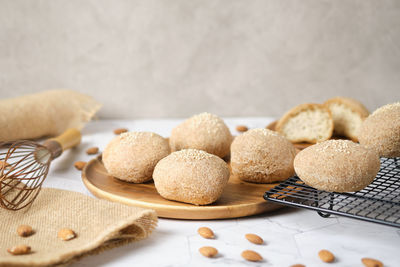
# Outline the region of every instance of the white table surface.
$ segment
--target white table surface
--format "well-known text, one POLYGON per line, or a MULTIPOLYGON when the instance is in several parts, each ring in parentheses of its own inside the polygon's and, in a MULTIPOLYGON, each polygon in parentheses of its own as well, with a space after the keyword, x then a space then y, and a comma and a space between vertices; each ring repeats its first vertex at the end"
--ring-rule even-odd
MULTIPOLYGON (((336 216, 325 218, 320 217, 316 212, 302 209, 285 208, 274 212, 245 218, 221 220, 195 221, 164 219, 159 219, 158 226, 148 239, 133 243, 106 251, 96 256, 89 256, 72 265, 73 267, 104 266, 111 267, 134 266, 289 266, 296 263, 301 263, 307 266, 362 266, 360 259, 365 256, 379 259, 384 262, 385 266, 396 267, 400 266, 400 229, 362 221, 336 216), (244 249, 252 249, 263 255, 264 261, 259 263, 246 262, 240 255, 244 249), (322 263, 316 255, 320 249, 328 249, 336 255, 337 261, 331 264, 322 263), (198 249, 203 246, 212 246, 218 249, 220 255, 213 259, 206 258, 199 254, 198 249), (215 240, 209 240, 199 237, 196 230, 201 226, 207 226, 214 230, 216 236, 215 240), (243 236, 247 233, 254 233, 260 235, 265 241, 265 245, 255 245, 248 242, 243 236)), ((78 160, 89 161, 93 156, 86 155, 85 150, 90 147, 97 146, 102 150, 114 136, 113 129, 120 127, 125 127, 132 131, 152 131, 167 137, 174 126, 182 120, 176 119, 169 120, 146 120, 124 121, 117 120, 95 121, 88 124, 83 131, 83 137, 81 145, 77 148, 66 152, 52 163, 50 172, 45 182, 44 186, 76 191, 91 195, 82 183, 81 173, 72 167, 74 162, 78 160)), ((234 135, 238 133, 234 130, 236 125, 243 124, 251 128, 264 127, 273 120, 270 118, 226 118, 226 122, 234 135)))

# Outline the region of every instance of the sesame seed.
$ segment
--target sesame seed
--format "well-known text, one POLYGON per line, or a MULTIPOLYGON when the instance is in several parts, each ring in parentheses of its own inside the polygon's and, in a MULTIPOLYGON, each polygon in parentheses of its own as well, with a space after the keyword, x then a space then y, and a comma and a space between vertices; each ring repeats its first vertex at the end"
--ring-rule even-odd
POLYGON ((262 128, 255 128, 257 129, 253 129, 247 132, 247 133, 252 132, 266 136, 280 136, 280 134, 274 131, 268 129, 262 128))
POLYGON ((205 112, 193 116, 187 120, 187 122, 189 127, 195 129, 202 128, 206 129, 207 133, 212 134, 217 134, 220 130, 221 132, 221 128, 220 126, 224 124, 223 120, 217 116, 213 114, 205 112))
POLYGON ((316 145, 316 151, 321 152, 325 152, 328 150, 332 150, 336 152, 341 153, 350 154, 351 148, 351 146, 357 145, 355 143, 349 140, 327 140, 329 141, 322 142, 316 145))
POLYGON ((214 156, 204 151, 195 149, 185 149, 175 152, 173 152, 170 156, 176 159, 177 160, 190 161, 195 160, 199 160, 206 159, 214 157, 214 156))
POLYGON ((382 112, 388 112, 393 111, 397 109, 400 109, 400 102, 395 102, 397 103, 388 104, 381 107, 374 111, 372 115, 375 115, 382 112))
POLYGON ((150 138, 154 136, 155 134, 151 132, 127 132, 119 135, 120 141, 126 144, 132 144, 136 143, 138 139, 146 138, 150 138))

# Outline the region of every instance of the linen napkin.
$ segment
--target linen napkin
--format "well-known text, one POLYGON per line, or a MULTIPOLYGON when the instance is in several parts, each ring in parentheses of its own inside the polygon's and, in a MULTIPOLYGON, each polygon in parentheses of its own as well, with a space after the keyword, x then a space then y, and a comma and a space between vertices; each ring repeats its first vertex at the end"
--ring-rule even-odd
POLYGON ((33 139, 42 137, 59 135, 67 129, 70 128, 82 129, 86 122, 90 120, 100 108, 101 104, 96 101, 91 97, 71 90, 51 90, 38 93, 0 100, 0 108, 1 112, 0 121, 0 141, 11 141, 21 139, 33 139))
POLYGON ((29 208, 18 211, 10 211, 0 208, 0 223, 2 232, 0 236, 0 266, 65 266, 87 255, 99 253, 104 250, 148 237, 157 224, 157 216, 155 211, 120 204, 92 198, 81 193, 51 188, 43 188, 37 198, 29 208), (7 249, 22 243, 31 247, 32 253, 25 255, 11 255, 7 249), (63 228, 72 229, 77 235, 74 239, 67 241, 60 240, 57 236, 58 231, 63 228), (16 231, 18 226, 23 224, 30 225, 35 233, 28 237, 20 237, 16 231))

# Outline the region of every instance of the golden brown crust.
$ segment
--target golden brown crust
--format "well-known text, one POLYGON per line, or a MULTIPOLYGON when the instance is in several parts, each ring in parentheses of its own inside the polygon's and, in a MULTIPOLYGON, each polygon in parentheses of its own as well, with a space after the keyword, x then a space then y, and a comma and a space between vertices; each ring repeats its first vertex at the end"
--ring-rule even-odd
POLYGON ((383 106, 378 109, 363 122, 359 135, 359 139, 360 143, 368 148, 375 150, 381 157, 400 157, 400 102, 383 106))
MULTIPOLYGON (((329 138, 332 136, 334 127, 332 116, 328 108, 323 105, 314 103, 304 103, 294 107, 285 113, 277 123, 275 127, 275 130, 280 133, 283 134, 283 127, 287 122, 290 118, 294 117, 300 113, 304 111, 311 110, 319 110, 328 114, 329 114, 330 120, 330 125, 328 131, 330 132, 329 137, 329 138)), ((316 143, 318 140, 315 138, 310 138, 306 140, 291 140, 293 143, 304 142, 316 143)))
POLYGON ((318 189, 333 192, 351 192, 361 190, 370 184, 374 179, 380 168, 380 161, 376 152, 372 150, 368 149, 361 145, 348 140, 328 140, 309 147, 298 153, 294 161, 294 167, 297 175, 308 185, 318 189))
POLYGON ((296 151, 293 145, 286 138, 279 134, 270 130, 264 129, 252 129, 241 135, 236 137, 231 146, 231 162, 232 174, 236 176, 240 179, 248 182, 259 183, 269 183, 277 181, 282 181, 294 175, 293 161, 296 151))

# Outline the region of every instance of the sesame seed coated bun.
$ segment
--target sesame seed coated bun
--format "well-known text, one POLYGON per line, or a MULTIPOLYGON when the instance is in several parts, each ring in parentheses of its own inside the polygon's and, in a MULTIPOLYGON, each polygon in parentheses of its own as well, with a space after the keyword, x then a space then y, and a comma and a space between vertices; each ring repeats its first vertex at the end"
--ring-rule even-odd
POLYGON ((363 122, 359 135, 359 140, 361 144, 368 148, 373 149, 382 157, 400 157, 400 102, 389 104, 379 108, 375 111, 363 122))
POLYGON ((178 151, 184 149, 190 149, 188 148, 203 150, 207 152, 218 156, 222 158, 229 154, 230 145, 233 139, 228 127, 226 125, 222 119, 215 115, 208 113, 200 113, 188 119, 173 129, 169 140, 171 149, 173 151, 178 151))
POLYGON ((158 161, 167 156, 170 151, 168 141, 159 135, 151 132, 127 132, 113 138, 105 149, 102 156, 103 163, 109 174, 121 180, 136 183, 142 183, 151 180, 154 168, 158 161))
POLYGON ((296 153, 296 151, 292 143, 283 136, 271 130, 259 128, 261 129, 252 129, 236 137, 231 146, 231 161, 232 173, 240 179, 248 182, 261 183, 269 183, 277 181, 282 181, 294 175, 293 161, 296 153))
POLYGON ((358 191, 369 185, 375 178, 380 168, 380 160, 375 151, 368 149, 361 145, 348 140, 328 140, 309 147, 299 152, 296 156, 294 162, 294 166, 296 173, 301 180, 306 184, 317 189, 332 192, 349 192, 358 191))
POLYGON ((156 166, 154 170, 153 177, 156 189, 161 196, 167 199, 198 205, 206 205, 215 202, 221 195, 229 179, 229 169, 226 163, 220 158, 216 156, 200 150, 190 149, 186 149, 180 151, 174 152, 160 161, 156 166))

